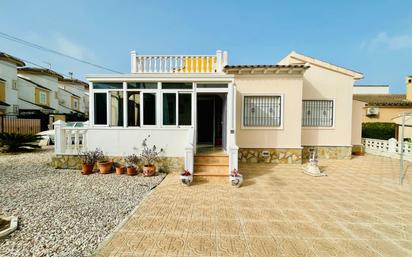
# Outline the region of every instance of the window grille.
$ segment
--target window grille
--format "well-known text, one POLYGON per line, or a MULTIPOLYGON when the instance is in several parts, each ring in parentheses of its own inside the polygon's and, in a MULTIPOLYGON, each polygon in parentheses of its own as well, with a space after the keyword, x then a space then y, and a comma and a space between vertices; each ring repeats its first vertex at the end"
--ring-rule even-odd
POLYGON ((281 96, 244 96, 244 102, 243 125, 246 127, 279 127, 281 123, 281 96))
POLYGON ((334 102, 331 100, 303 100, 303 104, 302 127, 333 127, 333 113, 334 105, 333 107, 334 102))

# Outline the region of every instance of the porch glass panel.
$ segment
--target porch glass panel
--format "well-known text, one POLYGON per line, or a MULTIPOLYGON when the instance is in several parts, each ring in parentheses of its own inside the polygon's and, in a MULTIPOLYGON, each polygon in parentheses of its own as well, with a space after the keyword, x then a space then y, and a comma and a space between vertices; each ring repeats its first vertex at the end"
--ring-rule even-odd
POLYGON ((192 83, 162 83, 162 89, 192 89, 193 87, 192 83))
POLYGON ((176 94, 174 93, 164 93, 163 96, 163 125, 176 125, 176 94))
POLYGON ((179 96, 178 102, 179 104, 178 113, 179 111, 179 125, 191 125, 191 120, 192 114, 191 116, 192 107, 192 103, 191 105, 192 99, 192 94, 185 93, 185 94, 180 93, 179 96))
POLYGON ((111 98, 111 109, 110 126, 123 126, 123 92, 119 91, 112 91, 114 92, 110 92, 111 98))
POLYGON ((156 125, 156 93, 143 93, 143 124, 146 125, 156 125))
POLYGON ((127 95, 128 99, 128 103, 127 108, 128 108, 127 112, 128 116, 128 126, 140 126, 140 107, 141 109, 140 102, 140 92, 128 92, 127 95))
POLYGON ((127 84, 127 88, 130 89, 157 89, 157 83, 155 82, 128 82, 127 84))
POLYGON ((123 83, 119 83, 103 82, 94 82, 93 84, 93 88, 96 89, 123 89, 123 83))
POLYGON ((94 93, 94 124, 99 125, 107 125, 107 94, 105 93, 94 93))

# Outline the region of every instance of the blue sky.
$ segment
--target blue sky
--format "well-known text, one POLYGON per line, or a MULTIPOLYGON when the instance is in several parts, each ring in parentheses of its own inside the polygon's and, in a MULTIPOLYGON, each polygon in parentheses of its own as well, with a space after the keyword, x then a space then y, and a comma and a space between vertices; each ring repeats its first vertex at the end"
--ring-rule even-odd
MULTIPOLYGON (((291 1, 205 1, 91 1, 17 1, 0 0, 0 31, 74 56, 124 72, 130 72, 130 60, 129 53, 132 49, 143 54, 212 54, 217 49, 228 50, 230 64, 274 64, 292 50, 345 67, 363 72, 366 77, 357 84, 390 84, 392 93, 404 93, 404 76, 412 74, 412 14, 410 14, 410 1, 322 1, 318 0, 308 1, 299 0, 291 1)), ((52 69, 65 74, 73 72, 74 76, 84 79, 84 74, 108 72, 45 52, 31 48, 0 38, 0 50, 44 66, 51 64, 52 69)))

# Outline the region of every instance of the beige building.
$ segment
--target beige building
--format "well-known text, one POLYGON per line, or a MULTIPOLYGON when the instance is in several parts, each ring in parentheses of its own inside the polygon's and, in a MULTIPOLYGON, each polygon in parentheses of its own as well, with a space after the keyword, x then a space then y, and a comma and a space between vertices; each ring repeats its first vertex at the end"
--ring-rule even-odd
MULTIPOLYGON (((405 112, 412 112, 412 76, 407 76, 405 80, 406 88, 406 94, 378 94, 374 93, 354 94, 353 99, 361 101, 367 103, 362 111, 362 122, 386 122, 391 123, 395 122, 395 118, 401 114, 405 112)), ((412 129, 407 127, 405 137, 412 138, 412 129)), ((396 133, 396 137, 399 133, 399 129, 396 133)))

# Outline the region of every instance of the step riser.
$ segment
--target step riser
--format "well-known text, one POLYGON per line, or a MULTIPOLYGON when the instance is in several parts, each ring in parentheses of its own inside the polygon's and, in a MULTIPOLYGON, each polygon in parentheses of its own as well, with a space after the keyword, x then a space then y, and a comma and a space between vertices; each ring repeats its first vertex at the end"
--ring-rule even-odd
POLYGON ((227 156, 218 157, 204 156, 195 156, 194 161, 195 164, 214 164, 219 165, 221 164, 228 165, 229 160, 227 156))
POLYGON ((207 173, 213 174, 224 175, 228 175, 229 173, 228 169, 228 165, 224 166, 203 165, 195 165, 194 168, 194 174, 199 173, 205 173, 203 174, 207 175, 207 173))

